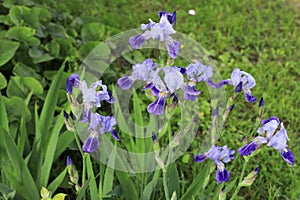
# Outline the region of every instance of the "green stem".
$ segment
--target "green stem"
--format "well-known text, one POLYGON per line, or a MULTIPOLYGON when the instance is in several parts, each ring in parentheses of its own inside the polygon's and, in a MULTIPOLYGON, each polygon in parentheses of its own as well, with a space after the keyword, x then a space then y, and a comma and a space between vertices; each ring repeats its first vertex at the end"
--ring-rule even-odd
POLYGON ((165 197, 166 200, 170 200, 169 191, 168 192, 167 177, 167 172, 165 168, 161 169, 163 170, 163 183, 164 187, 165 197))
POLYGON ((229 199, 232 200, 236 197, 236 196, 240 190, 241 186, 241 181, 242 183, 244 175, 246 167, 246 166, 249 160, 245 160, 245 162, 244 162, 241 174, 239 178, 239 183, 234 192, 231 198, 229 199))
POLYGON ((89 155, 85 153, 84 152, 83 159, 83 163, 82 178, 82 186, 84 186, 86 177, 86 155, 89 155))
POLYGON ((83 152, 80 142, 80 139, 78 135, 77 131, 74 131, 75 136, 75 140, 79 150, 82 156, 83 165, 82 178, 82 186, 84 185, 86 176, 86 153, 83 152))
POLYGON ((80 141, 80 139, 78 135, 77 131, 74 131, 75 139, 77 145, 80 152, 82 156, 83 157, 84 157, 84 153, 81 146, 80 141))

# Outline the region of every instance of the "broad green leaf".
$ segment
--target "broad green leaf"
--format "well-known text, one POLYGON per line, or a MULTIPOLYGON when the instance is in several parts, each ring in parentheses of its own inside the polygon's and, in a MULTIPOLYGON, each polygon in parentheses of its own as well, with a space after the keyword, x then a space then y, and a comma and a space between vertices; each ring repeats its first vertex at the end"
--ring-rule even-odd
POLYGON ((100 43, 97 47, 97 48, 94 53, 96 54, 101 58, 108 58, 106 57, 110 56, 111 50, 109 46, 107 45, 109 44, 107 44, 103 42, 104 43, 100 43))
POLYGON ((41 112, 40 119, 40 130, 43 130, 43 135, 41 139, 42 143, 42 146, 48 141, 51 133, 50 132, 50 128, 53 122, 52 121, 54 116, 56 104, 58 99, 58 91, 60 87, 60 81, 65 66, 66 60, 62 65, 60 69, 57 73, 51 85, 45 100, 43 108, 41 112))
POLYGON ((4 0, 3 2, 3 6, 7 8, 10 8, 17 5, 32 6, 34 5, 34 1, 30 0, 4 0))
POLYGON ((31 9, 25 6, 20 6, 14 5, 16 6, 12 6, 9 11, 9 17, 10 17, 12 22, 16 25, 18 26, 22 23, 24 19, 23 18, 24 15, 29 15, 31 10, 31 9))
POLYGON ((99 41, 101 37, 105 34, 105 25, 97 22, 92 22, 94 23, 89 23, 84 25, 81 31, 81 35, 84 42, 95 41, 99 41))
POLYGON ((59 137, 60 131, 64 124, 64 117, 62 112, 57 118, 56 122, 51 135, 49 141, 47 145, 46 152, 44 158, 44 160, 41 171, 41 175, 40 180, 38 185, 47 185, 50 175, 50 173, 54 159, 55 154, 59 137))
MULTIPOLYGON (((136 146, 138 147, 138 151, 142 153, 146 152, 145 151, 145 142, 144 135, 143 120, 143 116, 140 104, 140 100, 137 95, 135 91, 133 91, 133 108, 134 116, 135 130, 136 146)), ((138 163, 137 164, 141 166, 143 168, 145 164, 145 162, 142 157, 142 160, 138 163)))
MULTIPOLYGON (((6 36, 6 33, 7 31, 0 30, 0 40, 5 40, 6 36)), ((1 21, 1 17, 2 17, 0 14, 0 23, 4 23, 1 21)))
POLYGON ((19 128, 20 131, 18 135, 18 149, 21 155, 23 155, 24 151, 24 150, 29 151, 30 145, 27 132, 26 125, 26 108, 24 108, 23 111, 23 113, 21 117, 20 127, 19 128), (29 149, 25 149, 26 146, 29 149))
POLYGON ((9 187, 8 186, 1 183, 0 184, 0 194, 1 194, 8 199, 13 199, 15 195, 16 191, 13 189, 9 187))
POLYGON ((167 167, 168 171, 167 169, 168 182, 168 186, 169 196, 173 196, 172 195, 175 191, 178 196, 180 191, 179 182, 180 182, 178 173, 177 168, 175 163, 173 163, 167 167))
POLYGON ((0 127, 4 127, 2 128, 5 129, 7 131, 9 131, 9 127, 8 118, 6 110, 6 105, 5 107, 4 99, 0 91, 0 118, 1 116, 0 124, 1 126, 0 127))
MULTIPOLYGON (((25 103, 23 99, 17 96, 12 96, 9 98, 4 97, 4 100, 7 114, 9 122, 11 122, 15 120, 20 120, 21 116, 24 114, 27 116, 25 117, 27 120, 28 122, 31 118, 31 114, 25 103), (24 108, 25 110, 23 114, 23 112, 24 108)), ((2 118, 1 119, 2 121, 2 118)))
POLYGON ((59 139, 57 145, 56 151, 55 154, 54 161, 57 160, 60 155, 69 147, 71 143, 75 140, 74 133, 69 131, 65 131, 65 132, 59 135, 59 139))
POLYGON ((108 167, 109 166, 113 166, 115 165, 116 155, 116 145, 115 145, 112 153, 110 157, 109 156, 108 165, 106 168, 104 176, 103 185, 103 191, 102 189, 103 196, 105 196, 112 191, 113 187, 114 175, 114 168, 108 167))
POLYGON ((54 59, 54 57, 53 57, 49 54, 45 52, 42 48, 38 47, 33 47, 29 49, 28 53, 32 59, 33 63, 37 64, 38 63, 46 62, 54 59))
POLYGON ((39 7, 33 7, 32 10, 38 17, 39 22, 46 22, 50 20, 51 20, 52 16, 51 18, 51 14, 47 8, 39 7))
POLYGON ((35 29, 29 28, 31 27, 19 26, 15 26, 17 27, 12 27, 7 31, 6 36, 7 38, 12 39, 19 41, 23 41, 21 42, 27 41, 32 37, 34 36, 36 32, 35 29))
POLYGON ((142 194, 142 199, 145 200, 150 200, 151 196, 151 195, 155 189, 156 188, 160 173, 161 170, 156 170, 151 181, 147 184, 142 194))
POLYGON ((30 37, 30 39, 29 37, 27 41, 26 41, 29 46, 36 47, 36 48, 41 45, 41 41, 36 37, 30 37))
POLYGON ((91 180, 90 177, 80 189, 76 198, 76 200, 81 200, 86 198, 83 197, 85 197, 87 192, 86 191, 88 187, 91 180))
POLYGON ((46 28, 48 32, 51 36, 53 38, 66 38, 66 32, 63 26, 59 24, 51 23, 49 23, 46 27, 46 28))
POLYGON ((11 19, 12 22, 17 26, 23 25, 27 25, 35 29, 37 29, 39 26, 39 19, 37 13, 32 10, 31 8, 24 6, 14 6, 10 8, 9 15, 11 19))
POLYGON ((32 77, 39 81, 42 86, 44 87, 45 85, 44 79, 41 75, 37 74, 35 70, 32 68, 28 66, 21 62, 16 63, 13 69, 13 74, 17 76, 24 77, 32 77))
POLYGON ((183 200, 188 200, 192 198, 192 197, 196 197, 199 192, 201 192, 205 178, 209 172, 210 168, 210 163, 206 163, 205 166, 200 172, 193 180, 192 184, 190 185, 189 186, 186 191, 181 197, 180 199, 183 200))
POLYGON ((139 200, 136 188, 133 182, 128 173, 119 171, 116 171, 116 174, 119 181, 121 185, 122 189, 123 192, 125 197, 130 197, 131 200, 139 200))
POLYGON ((44 91, 42 86, 39 81, 32 77, 21 77, 15 76, 17 77, 12 77, 9 82, 7 88, 7 95, 8 97, 17 96, 21 97, 25 99, 30 91, 31 92, 34 94, 39 95, 43 94, 44 91))
POLYGON ((40 122, 38 114, 38 106, 36 102, 34 109, 34 120, 35 132, 32 150, 31 151, 29 155, 25 159, 28 164, 27 164, 32 173, 32 175, 37 181, 37 178, 39 175, 41 171, 42 163, 42 157, 43 155, 41 149, 41 139, 42 133, 40 127, 40 122))
POLYGON ((77 51, 73 45, 71 40, 67 38, 56 38, 52 40, 59 44, 59 52, 58 57, 61 58, 72 57, 76 55, 76 51, 77 51))
POLYGON ((19 47, 20 43, 7 40, 0 40, 0 66, 2 66, 8 62, 15 54, 15 53, 19 47))
POLYGON ((32 199, 39 199, 39 192, 32 177, 30 172, 25 163, 22 157, 19 153, 16 145, 8 132, 1 127, 0 128, 0 140, 2 140, 4 145, 4 149, 6 150, 8 158, 6 159, 9 159, 14 169, 16 174, 14 175, 19 178, 16 180, 19 184, 14 187, 18 193, 19 194, 25 197, 32 199), (23 194, 24 191, 27 191, 27 193, 23 194), (18 191, 20 190, 21 192, 18 191))
POLYGON ((52 56, 57 57, 59 56, 60 50, 60 46, 58 42, 54 40, 51 40, 51 42, 47 44, 46 44, 45 48, 52 56))
POLYGON ((98 191, 96 183, 96 178, 94 173, 92 164, 90 156, 90 155, 89 153, 86 157, 86 161, 87 171, 88 176, 90 180, 89 188, 90 192, 90 196, 91 200, 97 200, 98 198, 98 191))
POLYGON ((92 42, 88 42, 80 46, 78 53, 78 56, 81 61, 83 61, 94 48, 98 45, 99 45, 100 42, 96 41, 90 41, 92 42))
POLYGON ((67 168, 65 168, 53 181, 49 184, 48 189, 53 192, 55 192, 57 189, 62 183, 64 179, 67 172, 67 168))
POLYGON ((66 61, 65 61, 60 69, 57 73, 51 85, 45 100, 41 113, 39 118, 37 112, 37 107, 35 110, 35 117, 36 123, 35 121, 36 126, 35 128, 36 132, 34 142, 34 146, 32 152, 32 153, 28 159, 30 168, 34 171, 36 176, 34 177, 38 178, 41 177, 41 171, 43 158, 44 154, 41 152, 45 152, 47 143, 49 140, 51 135, 50 128, 53 122, 53 121, 55 110, 56 105, 58 97, 58 91, 60 87, 60 81, 66 61))
POLYGON ((62 193, 58 193, 60 194, 56 194, 52 199, 53 200, 64 200, 67 195, 62 193))
POLYGON ((7 82, 5 78, 0 71, 0 89, 2 89, 6 87, 7 86, 7 82))

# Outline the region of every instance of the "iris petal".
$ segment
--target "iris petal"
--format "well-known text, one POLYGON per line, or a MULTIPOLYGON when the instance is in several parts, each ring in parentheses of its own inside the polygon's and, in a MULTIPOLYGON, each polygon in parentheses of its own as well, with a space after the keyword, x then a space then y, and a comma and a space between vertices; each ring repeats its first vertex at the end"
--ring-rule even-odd
POLYGON ((286 149, 280 151, 280 153, 285 162, 286 162, 291 165, 295 164, 294 163, 294 155, 292 151, 286 148, 286 149))
POLYGON ((227 182, 229 179, 230 175, 229 171, 225 168, 223 169, 218 169, 216 173, 216 179, 218 183, 227 182))
POLYGON ((202 162, 207 159, 207 155, 205 154, 199 154, 195 156, 194 157, 194 161, 197 162, 202 162))
POLYGON ((129 39, 129 43, 132 48, 137 49, 141 48, 146 40, 146 39, 141 33, 140 35, 134 36, 133 36, 129 39))
POLYGON ((247 156, 249 155, 257 149, 258 145, 252 141, 253 142, 251 142, 248 144, 247 144, 244 146, 238 149, 238 153, 242 156, 247 156))
POLYGON ((90 134, 90 135, 85 141, 82 148, 84 152, 90 153, 95 152, 98 148, 99 147, 98 134, 90 134))
POLYGON ((191 86, 187 84, 187 85, 184 89, 184 98, 187 100, 195 101, 200 93, 200 92, 195 89, 194 86, 191 86))
POLYGON ((181 43, 177 41, 170 41, 172 42, 167 42, 167 50, 170 56, 170 57, 174 59, 178 57, 178 55, 180 48, 181 43))
POLYGON ((147 110, 150 114, 156 115, 160 115, 164 113, 165 99, 167 98, 163 96, 162 97, 158 97, 155 102, 152 103, 148 105, 147 110))
POLYGON ((113 137, 118 141, 120 141, 120 139, 116 131, 114 129, 110 132, 113 137))
POLYGON ((122 90, 126 90, 130 88, 132 85, 134 81, 135 80, 133 80, 128 76, 124 76, 126 77, 123 77, 119 79, 118 80, 117 82, 119 86, 120 86, 122 90))

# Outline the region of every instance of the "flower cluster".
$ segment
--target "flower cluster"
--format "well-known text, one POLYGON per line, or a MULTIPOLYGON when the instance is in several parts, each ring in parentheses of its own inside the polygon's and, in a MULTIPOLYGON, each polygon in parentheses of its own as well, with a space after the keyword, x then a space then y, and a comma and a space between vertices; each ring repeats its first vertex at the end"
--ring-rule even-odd
POLYGON ((202 162, 208 158, 214 161, 217 166, 216 180, 220 183, 225 182, 226 182, 229 180, 230 174, 228 170, 225 167, 224 163, 227 163, 234 159, 234 150, 229 150, 227 146, 219 147, 213 145, 209 151, 203 154, 199 154, 195 156, 194 157, 195 162, 202 162))
MULTIPOLYGON (((131 88, 135 81, 142 81, 145 85, 143 90, 150 90, 156 100, 148 105, 147 110, 150 114, 157 115, 163 114, 168 98, 171 98, 173 103, 178 101, 178 96, 180 89, 183 93, 184 99, 190 101, 196 101, 201 92, 196 89, 197 83, 204 82, 209 86, 216 89, 221 88, 226 85, 230 85, 234 87, 234 93, 237 97, 242 91, 246 101, 252 103, 256 103, 257 99, 252 94, 251 90, 255 87, 256 83, 252 75, 238 68, 233 70, 230 78, 215 83, 212 79, 213 75, 213 70, 211 66, 207 66, 201 63, 196 59, 186 67, 176 66, 164 66, 160 67, 152 59, 148 58, 144 62, 133 65, 131 74, 118 79, 117 83, 123 91, 131 88)), ((99 146, 99 135, 109 132, 118 142, 120 139, 114 129, 117 120, 112 116, 103 116, 93 111, 97 108, 101 107, 101 102, 105 101, 109 103, 114 103, 115 99, 101 80, 94 83, 88 87, 86 81, 81 81, 77 73, 68 77, 66 84, 66 91, 68 96, 72 96, 73 88, 77 88, 81 91, 84 111, 81 121, 89 123, 88 129, 90 134, 83 144, 83 150, 90 153, 96 151, 99 146)), ((285 128, 282 122, 276 117, 271 117, 261 121, 262 125, 257 131, 258 135, 248 144, 238 149, 238 153, 242 156, 248 156, 265 144, 279 151, 283 159, 290 165, 294 165, 294 154, 288 147, 287 142, 289 139, 285 128)), ((140 49, 148 39, 158 40, 166 45, 169 56, 173 59, 177 58, 179 53, 181 43, 173 39, 171 35, 175 34, 174 26, 176 23, 176 12, 172 13, 161 11, 158 14, 160 20, 157 24, 150 19, 148 24, 142 24, 141 28, 144 32, 129 39, 129 43, 133 49, 140 49)), ((194 162, 202 162, 209 158, 217 165, 216 180, 220 183, 229 181, 230 173, 225 167, 225 164, 231 161, 234 157, 235 150, 231 150, 226 146, 219 147, 213 144, 207 152, 194 156, 194 162)), ((152 136, 156 153, 156 159, 160 166, 165 166, 158 153, 160 148, 155 133, 152 136)), ((245 179, 243 184, 249 184, 253 182, 260 168, 259 166, 248 178, 245 179)), ((224 121, 228 116, 228 113, 233 109, 234 104, 231 104, 223 117, 224 121)), ((214 118, 218 115, 218 106, 213 113, 214 118)), ((259 107, 263 108, 264 104, 263 98, 259 103, 259 107)), ((263 112, 261 111, 260 120, 263 112)))
POLYGON ((80 121, 83 122, 88 122, 89 124, 88 130, 90 131, 90 134, 83 144, 83 150, 88 153, 91 153, 97 150, 99 146, 99 142, 98 139, 99 135, 108 132, 118 141, 120 140, 116 132, 113 127, 116 125, 116 119, 112 116, 104 116, 92 111, 97 108, 101 107, 101 102, 105 101, 111 104, 115 102, 115 98, 113 97, 111 92, 107 88, 107 86, 103 84, 101 80, 91 84, 89 88, 85 80, 81 81, 78 74, 73 74, 67 78, 66 85, 66 89, 68 96, 72 96, 73 89, 74 87, 80 90, 82 94, 83 107, 84 111, 80 121))
POLYGON ((170 35, 174 34, 177 32, 173 29, 173 25, 175 25, 176 21, 176 11, 172 14, 167 12, 161 11, 158 14, 158 15, 160 19, 159 23, 153 22, 150 18, 148 24, 141 24, 141 29, 145 32, 142 34, 140 34, 136 36, 131 37, 129 40, 129 44, 130 44, 132 48, 137 49, 141 48, 146 41, 150 39, 158 40, 161 42, 165 43, 166 47, 171 58, 177 58, 181 43, 177 41, 174 40, 170 35))
POLYGON ((176 92, 181 89, 183 90, 185 99, 195 101, 200 93, 195 88, 197 82, 207 81, 212 75, 212 68, 209 66, 205 66, 195 59, 195 63, 189 64, 187 68, 185 68, 174 66, 167 66, 158 68, 156 63, 155 63, 150 59, 146 59, 143 63, 139 63, 132 66, 132 72, 131 76, 127 76, 123 77, 118 80, 118 85, 124 90, 129 89, 136 80, 144 81, 145 85, 144 90, 151 89, 152 93, 156 98, 154 102, 148 105, 147 111, 152 114, 156 115, 160 115, 164 113, 164 109, 167 97, 172 97, 175 102, 177 100, 177 96, 176 92), (164 75, 162 80, 160 74, 163 73, 164 75), (184 79, 184 75, 186 75, 187 82, 184 79))
POLYGON ((262 120, 262 126, 256 131, 260 134, 257 136, 248 144, 242 147, 238 150, 238 153, 243 156, 247 156, 249 155, 259 148, 264 144, 265 144, 269 147, 273 147, 275 149, 279 151, 282 157, 288 164, 293 165, 294 163, 294 156, 293 152, 289 149, 288 148, 287 141, 289 140, 286 129, 285 128, 282 122, 280 124, 280 120, 276 117, 269 117, 271 118, 262 120))

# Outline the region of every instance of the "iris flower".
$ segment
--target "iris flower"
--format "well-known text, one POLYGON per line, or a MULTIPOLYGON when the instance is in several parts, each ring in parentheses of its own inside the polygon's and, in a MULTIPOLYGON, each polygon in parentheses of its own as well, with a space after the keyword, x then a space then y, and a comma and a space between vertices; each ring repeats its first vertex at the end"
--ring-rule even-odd
POLYGON ((247 156, 249 155, 259 148, 265 143, 268 147, 272 147, 280 152, 281 156, 288 164, 293 165, 294 163, 294 156, 293 152, 289 149, 288 148, 287 141, 289 140, 286 129, 285 128, 282 122, 276 117, 269 117, 271 118, 262 120, 262 125, 257 131, 260 135, 256 137, 249 143, 242 147, 238 150, 238 153, 243 156, 247 156), (280 129, 278 131, 278 129, 280 125, 280 129))
POLYGON ((99 135, 109 132, 117 141, 120 141, 120 139, 113 127, 116 125, 116 121, 114 117, 112 116, 103 116, 97 113, 91 113, 89 126, 88 129, 91 133, 85 141, 83 145, 83 151, 88 152, 86 153, 91 153, 97 150, 99 146, 99 142, 98 139, 99 135))
POLYGON ((160 18, 160 19, 159 23, 153 22, 150 18, 148 24, 143 24, 142 23, 141 28, 144 32, 144 33, 134 36, 129 39, 129 43, 132 48, 137 49, 141 48, 146 41, 150 39, 158 40, 165 43, 168 52, 170 56, 170 57, 174 59, 178 57, 178 53, 180 48, 181 43, 177 41, 174 40, 171 36, 171 35, 176 33, 176 32, 173 28, 173 24, 177 23, 176 22, 176 11, 172 14, 164 11, 160 11, 158 14, 160 18))
POLYGON ((205 153, 194 156, 194 161, 197 162, 202 162, 206 160, 208 158, 214 161, 217 166, 216 179, 218 183, 226 182, 229 180, 230 174, 228 170, 225 167, 224 163, 227 163, 234 159, 234 150, 229 150, 227 146, 219 147, 213 145, 209 151, 205 153))

